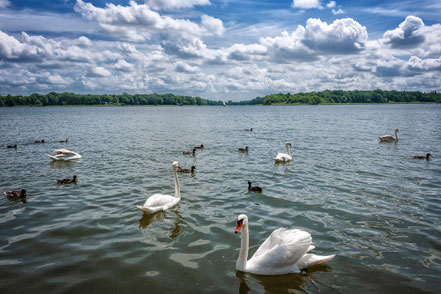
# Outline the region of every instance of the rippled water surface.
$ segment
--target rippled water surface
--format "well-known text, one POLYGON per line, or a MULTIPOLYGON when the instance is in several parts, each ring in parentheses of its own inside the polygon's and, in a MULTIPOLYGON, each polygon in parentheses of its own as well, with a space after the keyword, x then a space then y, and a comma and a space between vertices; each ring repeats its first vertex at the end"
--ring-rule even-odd
POLYGON ((247 213, 250 224, 250 256, 274 229, 279 227, 302 228, 312 234, 317 254, 337 254, 336 258, 327 264, 310 268, 308 273, 322 293, 392 293, 439 292, 441 271, 441 106, 432 105, 372 105, 264 107, 104 107, 0 108, 0 186, 2 191, 25 188, 28 192, 27 203, 0 198, 0 292, 9 293, 160 293, 164 292, 187 293, 223 292, 234 293, 319 293, 306 275, 258 276, 236 272, 235 263, 239 252, 240 236, 234 233, 237 215, 247 213), (197 166, 196 175, 180 174, 182 201, 176 208, 149 217, 135 207, 154 193, 173 194, 172 160, 186 167, 197 166), (84 156, 79 162, 51 162, 47 156, 58 148, 68 148, 84 156), (275 165, 273 159, 288 140, 292 143, 292 164, 275 165), (392 133, 396 127, 400 130, 398 144, 380 144, 377 136, 392 133), (56 178, 71 177, 75 174, 80 178, 78 185, 56 185, 56 178), (264 188, 262 194, 247 193, 247 180, 264 188), (198 144, 207 146, 193 157, 181 154, 198 144), (434 154, 431 161, 411 159, 411 155, 422 155, 428 152, 434 154), (248 154, 237 152, 235 148, 249 146, 248 154), (46 139, 46 144, 32 144, 37 139, 46 139), (70 138, 67 144, 54 142, 70 138), (17 143, 17 150, 5 147, 17 143), (253 132, 243 131, 252 126, 253 132))

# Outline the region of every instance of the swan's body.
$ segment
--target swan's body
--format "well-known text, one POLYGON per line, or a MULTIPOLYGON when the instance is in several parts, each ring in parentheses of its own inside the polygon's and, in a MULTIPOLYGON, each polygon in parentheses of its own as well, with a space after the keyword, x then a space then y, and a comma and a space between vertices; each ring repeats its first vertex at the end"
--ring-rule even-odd
POLYGON ((379 138, 380 142, 388 142, 386 143, 394 142, 398 142, 398 135, 397 135, 399 131, 398 128, 396 129, 395 130, 393 137, 392 135, 388 135, 380 136, 379 138))
POLYGON ((288 162, 292 160, 292 158, 290 154, 288 146, 289 147, 293 146, 288 142, 285 144, 286 148, 286 152, 288 153, 278 153, 278 155, 274 158, 276 163, 279 163, 288 162))
POLYGON ((180 164, 177 162, 172 162, 172 168, 174 177, 175 187, 175 196, 169 195, 159 194, 155 194, 149 197, 145 202, 143 206, 136 206, 140 209, 147 213, 154 213, 160 211, 164 211, 169 209, 173 207, 180 202, 181 196, 178 177, 177 176, 177 168, 180 164))
POLYGON ((303 268, 329 261, 335 257, 335 255, 320 256, 308 253, 307 252, 315 248, 312 244, 312 240, 311 236, 308 232, 298 229, 289 230, 284 228, 280 228, 274 231, 262 244, 257 250, 251 259, 247 260, 248 256, 249 241, 248 228, 248 219, 246 215, 242 214, 238 216, 238 223, 235 232, 236 233, 243 227, 241 235, 241 249, 236 264, 236 270, 259 275, 280 275, 292 273, 300 273, 303 268))
POLYGON ((81 159, 82 157, 81 155, 75 152, 65 149, 58 149, 53 151, 57 154, 55 156, 51 155, 48 155, 48 157, 55 161, 68 161, 72 160, 81 159))

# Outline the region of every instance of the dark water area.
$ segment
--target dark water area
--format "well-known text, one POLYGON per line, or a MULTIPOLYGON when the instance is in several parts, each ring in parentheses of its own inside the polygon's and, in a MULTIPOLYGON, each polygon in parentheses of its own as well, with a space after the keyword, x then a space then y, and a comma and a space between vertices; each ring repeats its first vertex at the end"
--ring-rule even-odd
POLYGON ((240 246, 240 236, 234 233, 237 216, 242 213, 248 214, 250 235, 250 257, 271 232, 279 227, 300 228, 311 233, 317 255, 337 254, 332 261, 309 269, 308 274, 323 293, 439 293, 441 269, 441 105, 376 105, 260 107, 92 107, 0 108, 0 191, 25 188, 28 192, 27 203, 10 200, 2 194, 0 200, 0 293, 319 293, 306 275, 260 276, 236 272, 235 265, 240 246), (148 196, 157 193, 173 194, 173 177, 171 167, 173 160, 185 167, 197 166, 196 174, 179 174, 182 197, 181 203, 164 214, 146 215, 135 207, 143 204, 148 196), (60 147, 80 153, 84 158, 75 162, 53 162, 46 156, 60 147), (277 152, 285 152, 284 142, 291 142, 293 161, 287 164, 273 164, 277 152), (400 129, 398 143, 380 144, 377 136, 393 133, 395 127, 400 129), (80 179, 77 185, 57 185, 56 179, 75 175, 80 179), (181 153, 201 143, 206 147, 193 157, 181 153), (263 188, 263 194, 248 193, 247 180, 263 188), (412 155, 424 155, 429 152, 434 156, 430 161, 413 159, 412 155), (249 146, 249 153, 239 153, 236 148, 249 146), (43 138, 45 144, 32 144, 43 138), (5 148, 17 143, 18 149, 5 148), (69 143, 55 143, 67 138, 69 143), (243 130, 252 127, 253 133, 243 130))

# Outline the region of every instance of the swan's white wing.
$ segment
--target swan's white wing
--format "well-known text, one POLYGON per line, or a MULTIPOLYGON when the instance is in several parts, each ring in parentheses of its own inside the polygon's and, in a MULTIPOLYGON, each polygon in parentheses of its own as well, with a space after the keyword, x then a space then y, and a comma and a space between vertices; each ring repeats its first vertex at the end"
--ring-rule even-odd
POLYGON ((283 153, 278 153, 278 154, 275 158, 276 161, 288 161, 292 160, 292 157, 287 154, 283 153))
POLYGON ((147 198, 147 199, 142 207, 140 206, 136 206, 140 209, 148 213, 153 213, 162 210, 166 210, 174 206, 179 202, 180 198, 169 195, 159 194, 155 194, 147 198))
MULTIPOLYGON (((305 254, 312 244, 311 236, 308 232, 297 229, 289 230, 283 228, 275 231, 276 233, 274 240, 278 237, 278 242, 267 251, 263 250, 257 256, 253 256, 247 263, 247 269, 249 267, 262 272, 266 272, 266 274, 271 274, 271 271, 278 272, 278 270, 282 270, 288 267, 294 267, 296 262, 305 254)), ((270 238, 269 244, 273 244, 270 242, 275 242, 270 238)))
POLYGON ((382 140, 395 140, 395 138, 391 135, 383 135, 385 136, 380 136, 379 139, 382 140))
POLYGON ((275 246, 276 246, 278 242, 280 239, 280 232, 286 230, 285 228, 280 228, 278 229, 273 231, 269 237, 262 243, 254 254, 253 257, 257 257, 263 254, 264 254, 270 250, 275 246))
POLYGON ((326 256, 322 256, 313 254, 306 253, 301 259, 296 262, 296 266, 300 269, 304 269, 310 266, 319 264, 332 260, 335 256, 335 254, 326 256))

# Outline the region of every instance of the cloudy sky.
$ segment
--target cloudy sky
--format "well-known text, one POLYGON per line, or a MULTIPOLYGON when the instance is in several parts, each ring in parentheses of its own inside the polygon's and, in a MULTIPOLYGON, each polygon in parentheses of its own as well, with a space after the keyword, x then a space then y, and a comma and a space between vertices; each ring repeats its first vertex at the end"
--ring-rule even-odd
POLYGON ((334 0, 146 0, 119 1, 105 0, 0 0, 0 94, 26 95, 36 92, 41 93, 69 91, 79 93, 173 93, 219 100, 242 100, 273 93, 291 93, 337 89, 349 90, 362 89, 441 91, 441 0, 406 1, 334 0))

